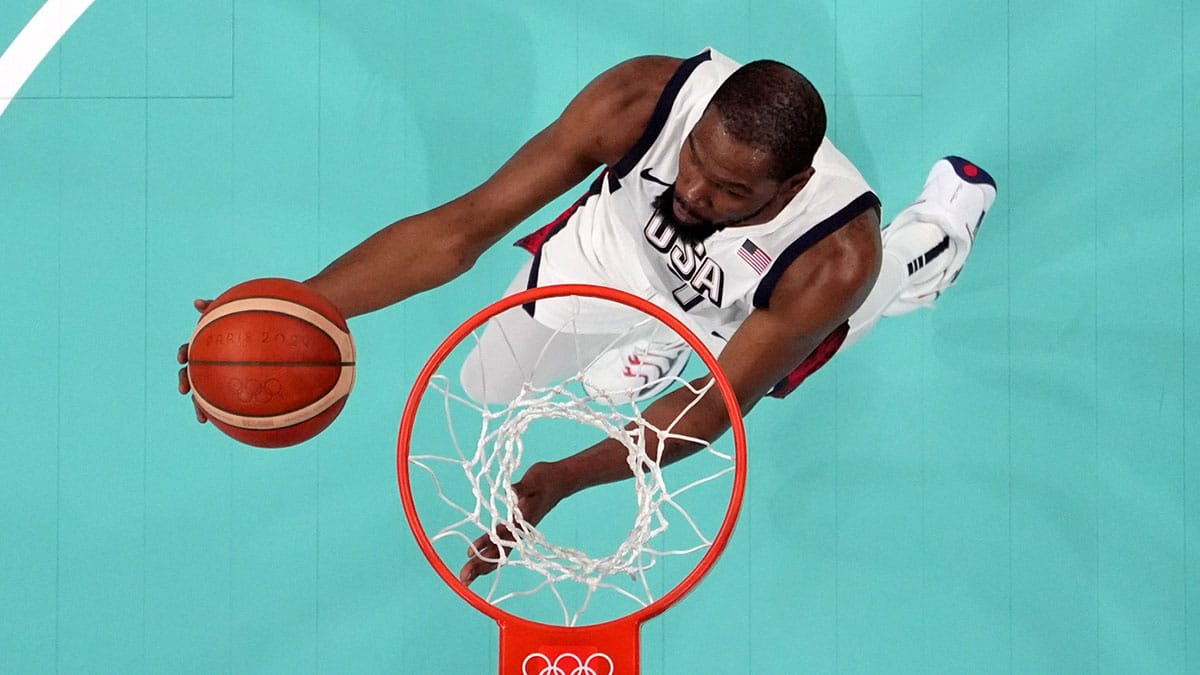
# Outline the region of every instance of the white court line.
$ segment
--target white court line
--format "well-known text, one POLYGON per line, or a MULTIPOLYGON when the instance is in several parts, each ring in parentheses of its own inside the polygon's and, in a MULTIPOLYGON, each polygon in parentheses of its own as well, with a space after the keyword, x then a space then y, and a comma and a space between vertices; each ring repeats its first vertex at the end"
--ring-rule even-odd
POLYGON ((0 57, 0 117, 36 68, 82 14, 93 4, 94 0, 48 0, 34 16, 0 57))

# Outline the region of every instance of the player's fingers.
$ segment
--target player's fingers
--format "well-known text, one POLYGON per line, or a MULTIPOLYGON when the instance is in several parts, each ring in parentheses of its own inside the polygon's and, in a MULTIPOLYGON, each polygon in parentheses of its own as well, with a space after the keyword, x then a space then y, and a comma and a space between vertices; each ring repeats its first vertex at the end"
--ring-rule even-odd
POLYGON ((478 558, 473 558, 464 565, 459 574, 459 578, 464 584, 469 585, 476 579, 481 576, 488 574, 496 568, 496 564, 487 562, 478 558))
POLYGON ((194 408, 198 422, 202 424, 208 422, 208 417, 197 402, 193 399, 194 408))
MULTIPOLYGON (((469 545, 467 552, 468 562, 460 569, 459 578, 463 583, 469 585, 472 581, 480 576, 485 575, 496 569, 498 565, 494 561, 500 557, 500 551, 499 547, 491 535, 486 534, 481 536, 469 545)), ((497 535, 501 537, 509 536, 506 528, 502 526, 497 531, 497 535)))
POLYGON ((467 549, 466 556, 470 559, 474 559, 480 556, 487 555, 491 552, 495 551, 495 547, 492 543, 488 535, 484 535, 471 542, 467 549))
POLYGON ((201 299, 195 299, 193 303, 196 310, 200 312, 204 312, 211 303, 211 300, 201 299))
POLYGON ((180 394, 186 394, 190 392, 190 383, 187 374, 187 368, 185 367, 179 369, 178 376, 178 389, 180 394))
POLYGON ((469 585, 480 573, 477 568, 481 560, 479 556, 486 554, 484 548, 480 547, 478 543, 474 543, 469 547, 468 560, 459 571, 459 578, 464 584, 469 585))
POLYGON ((187 363, 188 357, 188 352, 189 344, 184 342, 179 348, 177 352, 177 362, 182 364, 187 363))
POLYGON ((459 572, 459 578, 462 583, 469 586, 477 576, 472 569, 472 563, 468 562, 459 572))

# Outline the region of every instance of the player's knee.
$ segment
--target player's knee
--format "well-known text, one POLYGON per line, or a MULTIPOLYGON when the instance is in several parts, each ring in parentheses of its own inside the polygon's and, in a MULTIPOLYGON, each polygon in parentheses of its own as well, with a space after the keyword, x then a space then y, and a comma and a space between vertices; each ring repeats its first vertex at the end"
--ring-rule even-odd
POLYGON ((479 361, 476 350, 471 353, 462 367, 460 373, 460 382, 464 392, 469 398, 477 403, 484 404, 484 379, 479 371, 479 361))
POLYGON ((476 403, 483 405, 506 403, 512 401, 520 391, 520 382, 513 382, 496 372, 488 373, 484 363, 480 357, 479 350, 475 349, 469 354, 460 371, 460 383, 467 396, 476 403))

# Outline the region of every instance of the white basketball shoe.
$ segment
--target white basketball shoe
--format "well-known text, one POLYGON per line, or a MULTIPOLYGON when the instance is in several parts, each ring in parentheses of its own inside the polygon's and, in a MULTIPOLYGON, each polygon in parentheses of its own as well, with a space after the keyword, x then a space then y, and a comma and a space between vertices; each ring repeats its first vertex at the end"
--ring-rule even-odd
POLYGON ((882 234, 885 254, 896 257, 906 263, 908 276, 904 289, 882 312, 885 316, 900 315, 922 307, 932 307, 936 299, 956 281, 972 248, 977 231, 996 197, 996 183, 987 172, 968 160, 955 156, 949 156, 935 163, 917 200, 898 215, 882 234))
POLYGON ((586 391, 590 396, 607 399, 618 405, 650 398, 660 393, 676 381, 686 365, 692 350, 686 342, 680 341, 669 343, 654 342, 647 340, 638 340, 628 344, 619 346, 602 354, 585 370, 582 381, 586 391))

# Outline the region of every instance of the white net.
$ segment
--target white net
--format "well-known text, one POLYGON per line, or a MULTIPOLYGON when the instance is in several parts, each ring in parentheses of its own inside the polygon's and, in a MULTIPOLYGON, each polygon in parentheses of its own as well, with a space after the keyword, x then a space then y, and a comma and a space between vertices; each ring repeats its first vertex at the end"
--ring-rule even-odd
POLYGON ((512 319, 526 319, 502 315, 462 342, 477 353, 464 357, 467 371, 478 366, 485 382, 501 353, 511 357, 521 375, 509 400, 485 405, 466 393, 462 384, 472 377, 435 373, 425 393, 409 457, 420 516, 439 555, 451 570, 463 565, 470 544, 482 535, 492 542, 497 572, 476 581, 473 588, 489 602, 530 620, 574 626, 609 620, 646 606, 679 583, 696 565, 713 542, 730 502, 736 454, 730 442, 712 443, 674 431, 704 397, 721 397, 706 369, 685 376, 655 360, 654 345, 680 346, 679 337, 649 317, 600 340, 574 332, 572 321, 543 332, 538 345, 516 343, 530 338, 512 319), (625 450, 629 479, 590 490, 565 500, 536 527, 521 513, 518 481, 534 462, 555 460, 605 438, 616 440, 625 450), (640 399, 626 389, 684 391, 688 403, 666 424, 651 425, 642 414, 654 399, 640 399), (685 460, 664 468, 657 460, 668 443, 686 443, 699 450, 685 460), (596 385, 615 364, 626 377, 607 380, 634 384, 604 388, 596 385), (630 359, 648 368, 625 370, 630 359))

